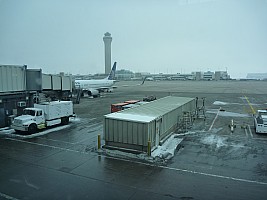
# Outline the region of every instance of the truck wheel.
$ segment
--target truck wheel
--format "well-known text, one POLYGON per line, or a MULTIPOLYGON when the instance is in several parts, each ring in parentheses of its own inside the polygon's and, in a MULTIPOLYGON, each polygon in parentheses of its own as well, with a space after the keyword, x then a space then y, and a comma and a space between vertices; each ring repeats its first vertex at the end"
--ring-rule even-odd
POLYGON ((32 134, 37 132, 37 128, 36 124, 31 124, 28 129, 28 131, 31 135, 32 134))
POLYGON ((69 123, 69 117, 65 117, 61 118, 61 124, 66 125, 69 123))

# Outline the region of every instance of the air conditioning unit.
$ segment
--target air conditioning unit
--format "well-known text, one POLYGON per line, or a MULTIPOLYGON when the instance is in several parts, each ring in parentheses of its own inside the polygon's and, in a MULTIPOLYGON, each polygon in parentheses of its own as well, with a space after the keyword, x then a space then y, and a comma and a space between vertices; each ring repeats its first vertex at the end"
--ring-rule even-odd
POLYGON ((22 102, 17 102, 17 106, 20 107, 26 107, 26 102, 24 101, 20 101, 22 102))

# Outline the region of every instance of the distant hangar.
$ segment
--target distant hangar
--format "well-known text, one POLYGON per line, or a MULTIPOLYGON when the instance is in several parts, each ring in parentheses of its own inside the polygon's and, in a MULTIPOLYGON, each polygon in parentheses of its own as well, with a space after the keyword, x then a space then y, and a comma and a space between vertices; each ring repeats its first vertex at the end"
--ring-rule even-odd
POLYGON ((112 113, 104 116, 104 128, 105 146, 108 148, 124 148, 138 151, 142 151, 147 152, 148 142, 150 140, 152 148, 160 144, 160 141, 167 137, 176 129, 180 126, 183 121, 184 113, 189 113, 193 114, 196 109, 196 99, 194 98, 181 97, 167 96, 167 97, 156 100, 149 103, 118 112, 112 113))

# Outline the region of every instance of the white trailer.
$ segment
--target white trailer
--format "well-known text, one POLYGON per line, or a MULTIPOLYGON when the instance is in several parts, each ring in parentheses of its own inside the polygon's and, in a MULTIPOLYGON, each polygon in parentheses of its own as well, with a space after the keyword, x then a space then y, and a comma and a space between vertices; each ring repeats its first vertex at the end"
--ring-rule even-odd
POLYGON ((24 114, 15 118, 13 124, 10 126, 16 131, 22 131, 31 133, 35 133, 38 129, 43 129, 47 127, 59 124, 68 124, 69 120, 69 117, 73 116, 73 105, 71 101, 54 101, 52 102, 48 102, 40 104, 34 104, 34 108, 25 108, 24 110, 24 114))
POLYGON ((255 128, 256 133, 267 133, 267 110, 258 110, 258 115, 254 118, 254 122, 255 128))

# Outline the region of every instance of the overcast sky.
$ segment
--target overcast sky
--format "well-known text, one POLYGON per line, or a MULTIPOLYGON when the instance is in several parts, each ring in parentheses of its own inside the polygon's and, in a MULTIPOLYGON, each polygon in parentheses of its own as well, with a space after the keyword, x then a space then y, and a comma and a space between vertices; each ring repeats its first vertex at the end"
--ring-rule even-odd
POLYGON ((237 78, 246 77, 247 73, 256 72, 267 73, 267 0, 122 0, 16 0, 0 0, 0 64, 27 64, 29 68, 42 68, 44 73, 58 73, 62 71, 73 74, 104 73, 104 48, 103 37, 105 32, 110 32, 113 38, 112 45, 112 62, 117 61, 117 69, 128 69, 135 72, 166 73, 189 73, 193 71, 208 71, 227 70, 232 77, 237 78))

